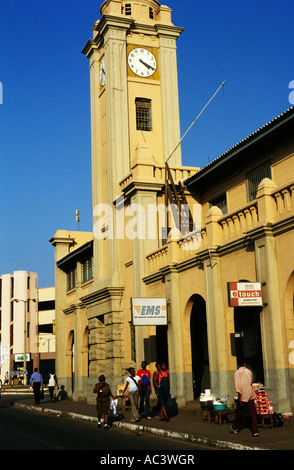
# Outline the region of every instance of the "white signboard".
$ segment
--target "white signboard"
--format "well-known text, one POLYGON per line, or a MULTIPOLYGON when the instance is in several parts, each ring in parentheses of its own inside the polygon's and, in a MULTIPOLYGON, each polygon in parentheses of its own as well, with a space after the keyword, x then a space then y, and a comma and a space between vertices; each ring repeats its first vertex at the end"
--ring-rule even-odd
POLYGON ((167 325, 167 315, 166 298, 132 298, 132 320, 134 326, 157 325, 167 325))
POLYGON ((10 347, 9 345, 5 345, 1 344, 1 365, 9 365, 10 363, 10 347))
POLYGON ((263 306, 261 287, 261 283, 253 283, 247 282, 243 283, 233 282, 228 284, 228 290, 229 304, 231 307, 240 306, 263 306))
MULTIPOLYGON (((24 360, 24 354, 22 353, 18 354, 15 354, 15 362, 23 362, 24 360)), ((30 353, 26 353, 26 361, 30 361, 30 353)))

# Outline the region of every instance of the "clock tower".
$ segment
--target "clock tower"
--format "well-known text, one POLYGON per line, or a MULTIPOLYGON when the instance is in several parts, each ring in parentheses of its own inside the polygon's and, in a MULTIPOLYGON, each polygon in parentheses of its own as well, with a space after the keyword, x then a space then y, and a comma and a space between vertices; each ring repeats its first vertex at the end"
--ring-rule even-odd
MULTIPOLYGON (((183 29, 176 27, 171 23, 171 9, 162 5, 156 0, 106 0, 101 7, 101 19, 93 25, 93 39, 88 41, 83 51, 90 61, 91 99, 93 178, 94 208, 103 198, 101 194, 105 195, 106 183, 111 203, 119 193, 119 181, 123 179, 131 169, 136 157, 136 148, 142 143, 156 163, 163 164, 180 140, 176 45, 176 41, 183 29)), ((171 166, 181 166, 181 154, 179 148, 169 162, 171 166)))
MULTIPOLYGON (((125 321, 130 311, 130 297, 144 296, 144 266, 146 254, 158 248, 158 238, 136 237, 129 243, 125 242, 124 225, 119 216, 121 203, 125 208, 132 203, 143 208, 158 202, 158 194, 163 189, 165 161, 169 158, 170 167, 181 167, 181 151, 180 146, 174 151, 180 140, 176 41, 184 29, 172 25, 171 9, 155 0, 105 0, 100 9, 101 17, 93 26, 93 38, 88 41, 83 50, 90 63, 91 130, 92 140, 92 178, 94 242, 94 281, 91 294, 85 299, 90 331, 94 326, 94 320, 107 314, 108 333, 104 335, 114 341, 105 341, 105 349, 97 355, 106 357, 105 367, 113 361, 109 371, 114 374, 118 356, 122 357, 121 364, 127 356, 124 352, 128 341, 130 317, 125 321), (122 333, 115 344, 114 336, 119 327, 122 333), (132 275, 126 273, 126 267, 132 266, 132 275), (105 208, 105 218, 101 218, 101 208, 105 208)), ((136 350, 140 353, 144 333, 143 328, 136 336, 136 350)))

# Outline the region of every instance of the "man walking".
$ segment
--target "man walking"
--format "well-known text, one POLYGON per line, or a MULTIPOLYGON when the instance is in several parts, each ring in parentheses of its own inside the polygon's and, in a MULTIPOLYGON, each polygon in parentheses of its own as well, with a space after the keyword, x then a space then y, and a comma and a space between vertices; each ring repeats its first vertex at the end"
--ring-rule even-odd
POLYGON ((257 420, 257 416, 255 404, 255 393, 252 387, 253 379, 253 375, 250 369, 248 369, 243 362, 240 368, 236 371, 234 376, 235 380, 235 387, 238 394, 237 406, 235 414, 235 419, 233 424, 230 428, 234 434, 238 434, 241 424, 243 411, 247 409, 250 413, 251 419, 252 432, 254 437, 258 436, 257 420))
POLYGON ((40 390, 42 386, 43 388, 43 379, 42 375, 38 372, 38 368, 35 368, 33 373, 30 379, 30 386, 31 386, 33 382, 33 389, 35 400, 35 404, 37 404, 37 406, 40 402, 40 390))

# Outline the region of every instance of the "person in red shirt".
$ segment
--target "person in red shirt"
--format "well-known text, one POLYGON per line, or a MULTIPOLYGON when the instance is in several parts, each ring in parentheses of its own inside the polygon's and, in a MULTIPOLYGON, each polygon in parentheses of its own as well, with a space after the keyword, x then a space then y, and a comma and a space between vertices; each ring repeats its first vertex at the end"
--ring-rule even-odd
POLYGON ((158 382, 158 394, 161 407, 160 412, 160 421, 169 421, 169 419, 166 411, 166 407, 169 396, 170 387, 169 378, 169 371, 165 363, 164 362, 161 366, 160 371, 159 369, 157 384, 158 382))
POLYGON ((149 370, 147 370, 147 363, 146 361, 142 361, 141 365, 141 369, 137 370, 137 374, 140 378, 140 389, 139 387, 140 393, 140 408, 144 409, 144 401, 145 403, 145 410, 147 419, 151 419, 150 409, 150 405, 151 383, 151 374, 149 370))

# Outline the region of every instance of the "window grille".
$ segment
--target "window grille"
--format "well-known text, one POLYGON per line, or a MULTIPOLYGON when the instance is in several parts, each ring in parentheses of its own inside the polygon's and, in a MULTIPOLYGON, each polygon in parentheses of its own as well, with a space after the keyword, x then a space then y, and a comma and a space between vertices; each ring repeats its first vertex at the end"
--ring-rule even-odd
POLYGON ((136 101, 136 124, 137 130, 147 131, 151 131, 152 129, 151 116, 151 100, 141 98, 137 98, 136 101))
POLYGON ((67 273, 67 291, 68 291, 75 288, 76 286, 76 270, 75 268, 73 269, 67 273))
POLYGON ((129 15, 128 16, 132 14, 131 4, 126 4, 125 7, 125 15, 129 15))
POLYGON ((255 199, 256 199, 257 190, 260 183, 264 178, 271 178, 271 168, 270 161, 266 162, 247 173, 246 178, 247 176, 248 186, 248 194, 249 202, 255 199))
POLYGON ((92 279, 93 279, 93 267, 92 258, 89 258, 82 263, 82 283, 84 283, 92 279))
POLYGON ((154 12, 152 8, 150 6, 149 9, 149 17, 150 19, 154 19, 154 12))

